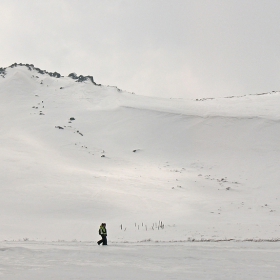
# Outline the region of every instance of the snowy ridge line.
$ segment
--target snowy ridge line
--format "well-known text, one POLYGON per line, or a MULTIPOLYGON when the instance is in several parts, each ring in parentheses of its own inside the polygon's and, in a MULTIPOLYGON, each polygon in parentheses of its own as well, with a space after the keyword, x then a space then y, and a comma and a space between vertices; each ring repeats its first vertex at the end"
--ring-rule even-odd
POLYGON ((120 108, 137 110, 158 113, 166 114, 175 116, 179 116, 187 118, 192 118, 209 119, 213 119, 217 118, 224 119, 245 120, 266 120, 274 122, 279 122, 280 120, 279 118, 275 118, 266 116, 252 116, 248 115, 240 116, 231 115, 215 114, 205 114, 205 115, 197 113, 198 114, 188 114, 184 112, 180 111, 177 112, 166 109, 147 108, 143 107, 137 107, 121 105, 120 108))
POLYGON ((279 94, 280 92, 280 91, 270 91, 272 92, 259 93, 251 94, 247 94, 239 96, 229 96, 213 98, 209 97, 210 98, 203 98, 193 99, 191 100, 198 101, 205 101, 218 99, 222 99, 237 98, 242 98, 250 96, 259 96, 264 95, 279 94))
POLYGON ((7 69, 11 69, 16 68, 20 66, 24 66, 29 71, 33 71, 39 74, 43 75, 47 75, 53 78, 59 79, 62 78, 70 78, 76 82, 81 83, 86 81, 90 81, 93 85, 101 87, 106 87, 113 88, 118 92, 125 92, 131 94, 135 94, 134 92, 130 92, 119 88, 117 86, 105 85, 100 84, 95 82, 93 76, 89 75, 78 75, 74 72, 71 73, 66 76, 59 74, 61 73, 55 72, 50 72, 46 70, 43 70, 38 67, 35 67, 34 64, 22 63, 14 63, 9 66, 5 67, 0 67, 0 77, 6 78, 5 77, 7 74, 7 69))
MULTIPOLYGON (((35 71, 40 74, 43 75, 48 75, 51 77, 59 79, 59 78, 63 78, 64 76, 57 72, 49 72, 45 70, 39 69, 41 68, 36 67, 32 64, 16 63, 13 64, 7 67, 2 68, 1 66, 0 71, 0 75, 1 73, 2 77, 5 77, 6 73, 6 70, 20 66, 24 66, 30 71, 35 71)), ((92 76, 88 75, 87 76, 79 75, 79 76, 75 73, 71 73, 67 76, 70 78, 71 78, 77 82, 80 82, 89 81, 93 84, 97 86, 101 86, 101 84, 96 84, 92 76)))

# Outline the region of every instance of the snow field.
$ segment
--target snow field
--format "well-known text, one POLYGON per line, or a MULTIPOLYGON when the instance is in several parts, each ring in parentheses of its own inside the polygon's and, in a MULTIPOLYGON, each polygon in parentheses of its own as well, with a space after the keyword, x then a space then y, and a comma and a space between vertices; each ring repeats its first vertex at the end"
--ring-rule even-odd
POLYGON ((197 100, 188 100, 149 98, 121 91, 114 87, 96 86, 89 81, 78 83, 68 77, 54 78, 23 66, 6 69, 6 74, 0 76, 0 154, 1 158, 0 189, 0 236, 1 278, 10 279, 92 279, 92 275, 105 279, 140 279, 213 279, 279 279, 279 246, 277 242, 268 243, 264 241, 278 241, 280 228, 279 185, 280 135, 279 92, 251 96, 197 100), (107 222, 110 247, 96 247, 100 222, 107 222), (232 240, 241 242, 212 242, 220 240, 232 240), (243 240, 263 241, 248 243, 243 240), (205 240, 212 241, 207 243, 198 243, 205 240))
POLYGON ((95 246, 94 243, 66 242, 40 243, 28 241, 24 242, 1 242, 0 249, 0 258, 1 262, 0 279, 14 280, 51 279, 156 279, 253 279, 278 279, 280 275, 279 268, 279 256, 280 250, 279 243, 226 242, 218 243, 177 243, 163 244, 148 243, 136 244, 112 244, 108 246, 95 246))

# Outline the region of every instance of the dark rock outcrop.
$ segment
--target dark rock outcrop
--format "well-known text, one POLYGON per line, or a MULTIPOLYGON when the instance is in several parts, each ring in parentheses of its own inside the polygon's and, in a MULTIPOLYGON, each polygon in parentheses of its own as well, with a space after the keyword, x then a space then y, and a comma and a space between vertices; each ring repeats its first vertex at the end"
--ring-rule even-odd
POLYGON ((67 76, 75 80, 77 81, 75 82, 81 82, 88 81, 88 80, 92 82, 94 85, 98 85, 94 82, 93 76, 88 76, 90 75, 86 76, 80 75, 79 76, 75 73, 71 73, 67 76))
MULTIPOLYGON (((14 63, 8 67, 4 68, 0 68, 0 75, 4 76, 6 73, 6 69, 9 68, 14 68, 20 66, 24 66, 30 71, 34 70, 35 71, 38 73, 43 75, 46 74, 50 76, 56 78, 58 78, 65 77, 60 74, 61 73, 55 72, 49 72, 45 70, 39 69, 41 68, 36 67, 32 64, 14 63)), ((67 76, 73 79, 77 82, 82 82, 89 81, 93 84, 99 86, 101 86, 101 84, 96 84, 93 78, 93 76, 87 75, 88 76, 79 75, 79 76, 75 73, 71 73, 67 76)), ((35 77, 39 78, 38 76, 35 77)))

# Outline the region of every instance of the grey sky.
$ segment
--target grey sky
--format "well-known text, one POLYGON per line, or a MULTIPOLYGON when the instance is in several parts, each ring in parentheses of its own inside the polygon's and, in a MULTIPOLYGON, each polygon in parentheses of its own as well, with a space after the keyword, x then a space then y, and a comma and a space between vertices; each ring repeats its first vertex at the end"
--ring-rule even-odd
POLYGON ((274 90, 280 90, 280 1, 268 0, 148 0, 23 0, 0 0, 0 15, 1 19, 0 30, 1 46, 0 67, 5 67, 15 62, 32 63, 36 66, 49 71, 57 71, 66 76, 73 71, 79 74, 92 75, 97 83, 113 85, 140 95, 181 98, 211 97, 259 93, 274 90))

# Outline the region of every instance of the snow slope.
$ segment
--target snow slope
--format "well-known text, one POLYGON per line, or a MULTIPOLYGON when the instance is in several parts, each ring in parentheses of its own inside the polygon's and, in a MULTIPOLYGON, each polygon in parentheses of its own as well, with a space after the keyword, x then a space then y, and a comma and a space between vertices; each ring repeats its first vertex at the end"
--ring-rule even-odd
POLYGON ((280 187, 279 163, 280 155, 280 92, 238 97, 196 100, 150 98, 122 91, 115 87, 98 85, 89 77, 66 77, 40 70, 31 65, 16 65, 0 69, 0 153, 1 157, 0 214, 0 240, 77 240, 86 241, 98 239, 98 227, 101 222, 107 222, 110 242, 127 242, 149 240, 159 241, 210 240, 278 239, 280 227, 280 187))

